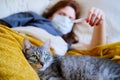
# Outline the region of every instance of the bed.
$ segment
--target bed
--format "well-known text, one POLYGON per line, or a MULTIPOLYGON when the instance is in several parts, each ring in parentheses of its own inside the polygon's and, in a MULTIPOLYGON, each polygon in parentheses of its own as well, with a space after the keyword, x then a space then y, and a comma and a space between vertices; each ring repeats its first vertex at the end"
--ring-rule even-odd
MULTIPOLYGON (((120 23, 119 25, 120 14, 119 16, 120 10, 119 5, 120 1, 118 0, 115 1, 113 0, 111 2, 108 0, 95 0, 91 1, 85 0, 78 0, 78 1, 84 9, 82 11, 82 15, 80 16, 84 17, 86 15, 89 8, 90 7, 95 6, 100 8, 105 12, 107 16, 107 20, 106 20, 109 26, 109 28, 107 28, 107 43, 110 43, 105 45, 95 47, 95 48, 89 50, 85 50, 83 47, 78 44, 71 45, 73 49, 68 52, 67 51, 67 47, 66 43, 62 38, 57 36, 58 37, 49 34, 45 31, 41 29, 38 29, 33 26, 28 26, 25 28, 20 28, 22 27, 12 29, 7 27, 8 26, 0 25, 0 80, 39 80, 39 78, 35 72, 32 68, 28 63, 23 54, 21 49, 22 41, 24 38, 28 38, 33 44, 33 45, 40 46, 48 39, 51 39, 51 50, 54 54, 61 55, 79 55, 77 56, 84 55, 89 55, 104 58, 108 58, 120 63, 120 35, 119 37, 120 31, 120 27, 119 29, 120 23), (37 35, 42 33, 43 33, 44 33, 44 35, 48 36, 46 39, 46 37, 42 35, 37 35), (56 47, 56 43, 59 42, 61 43, 56 47), (111 12, 112 9, 115 12, 111 12), (34 32, 36 31, 37 33, 34 32), (108 3, 109 1, 109 5, 108 3)), ((0 14, 0 18, 2 18, 14 13, 28 11, 33 11, 40 15, 55 3, 60 0, 35 0, 37 1, 31 0, 0 0, 1 6, 0 4, 0 9, 1 13, 0 14)), ((85 42, 89 42, 91 38, 90 37, 91 33, 92 35, 92 29, 88 24, 84 23, 79 23, 81 24, 77 24, 74 30, 74 31, 79 38, 79 40, 85 42), (81 27, 84 25, 86 27, 81 27), (82 36, 82 40, 81 38, 82 36)))

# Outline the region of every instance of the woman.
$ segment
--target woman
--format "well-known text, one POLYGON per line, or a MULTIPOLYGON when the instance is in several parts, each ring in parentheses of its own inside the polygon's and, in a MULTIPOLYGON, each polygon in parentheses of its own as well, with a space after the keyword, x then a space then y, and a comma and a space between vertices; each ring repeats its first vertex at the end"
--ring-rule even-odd
MULTIPOLYGON (((7 24, 7 26, 11 27, 24 26, 28 26, 30 25, 42 28, 49 32, 50 34, 62 36, 65 41, 69 44, 71 45, 78 42, 78 41, 72 29, 74 28, 75 24, 75 20, 79 18, 80 14, 80 9, 79 5, 76 1, 72 0, 61 0, 55 5, 46 13, 47 14, 42 15, 48 19, 46 19, 32 12, 23 12, 14 14, 0 20, 3 24, 7 24)), ((105 20, 104 13, 100 10, 96 8, 91 8, 86 17, 85 21, 90 25, 94 27, 94 29, 91 42, 88 44, 82 43, 80 44, 85 44, 82 46, 88 48, 86 49, 92 48, 98 45, 104 44, 106 40, 105 39, 105 28, 104 24, 105 20)))
MULTIPOLYGON (((58 22, 54 22, 60 27, 59 28, 57 27, 60 31, 60 28, 64 28, 64 29, 61 29, 61 33, 63 31, 63 33, 67 33, 69 34, 65 34, 62 36, 65 40, 67 42, 70 44, 76 43, 78 42, 76 38, 75 34, 74 34, 72 29, 74 25, 73 26, 68 23, 70 22, 66 22, 64 21, 66 17, 70 20, 67 20, 73 22, 76 20, 74 19, 78 19, 80 15, 80 9, 79 5, 76 1, 72 0, 71 1, 63 0, 65 1, 61 1, 59 2, 50 9, 49 12, 48 12, 45 14, 43 15, 47 18, 54 21, 54 20, 57 21, 58 22), (64 32, 67 30, 63 30, 66 28, 63 27, 65 27, 64 24, 69 24, 69 28, 71 29, 69 29, 66 27, 68 30, 68 32, 64 32), (64 19, 60 19, 59 21, 59 17, 63 18, 64 19), (55 20, 56 16, 57 14, 57 19, 55 20), (59 26, 60 24, 62 26, 59 26), (62 17, 63 16, 65 17, 62 17)), ((89 49, 90 48, 92 48, 98 45, 104 44, 106 41, 105 26, 105 16, 103 12, 104 11, 102 11, 99 9, 93 7, 93 8, 90 9, 87 16, 86 15, 86 20, 85 20, 89 25, 94 27, 94 29, 91 42, 89 43, 91 44, 80 43, 85 45, 82 46, 85 47, 89 49)))

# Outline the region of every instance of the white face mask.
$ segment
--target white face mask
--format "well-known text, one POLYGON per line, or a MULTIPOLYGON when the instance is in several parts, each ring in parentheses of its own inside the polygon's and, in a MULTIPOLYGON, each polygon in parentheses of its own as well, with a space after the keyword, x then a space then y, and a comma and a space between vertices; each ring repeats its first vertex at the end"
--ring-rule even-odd
POLYGON ((65 34, 69 33, 72 29, 73 25, 72 21, 67 17, 62 15, 56 14, 58 15, 55 15, 52 21, 53 21, 54 27, 62 33, 65 34))

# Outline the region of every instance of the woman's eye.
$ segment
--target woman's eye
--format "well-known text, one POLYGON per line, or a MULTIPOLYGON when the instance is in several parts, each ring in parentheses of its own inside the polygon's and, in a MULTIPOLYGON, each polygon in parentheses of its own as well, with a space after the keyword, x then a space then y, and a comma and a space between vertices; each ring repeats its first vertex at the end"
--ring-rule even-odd
POLYGON ((63 13, 59 13, 59 15, 61 15, 65 16, 65 14, 63 13))
POLYGON ((68 18, 72 21, 75 20, 71 17, 68 18))

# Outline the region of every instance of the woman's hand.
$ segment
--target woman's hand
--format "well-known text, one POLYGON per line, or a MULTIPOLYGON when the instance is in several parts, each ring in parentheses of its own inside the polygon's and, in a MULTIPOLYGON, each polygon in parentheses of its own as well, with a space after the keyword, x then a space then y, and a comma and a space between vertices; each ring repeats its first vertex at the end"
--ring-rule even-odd
POLYGON ((90 9, 88 13, 88 15, 86 19, 86 21, 89 25, 93 26, 97 26, 103 24, 105 17, 104 12, 101 10, 97 8, 94 7, 90 9))
POLYGON ((98 9, 93 7, 94 8, 91 8, 86 19, 86 23, 87 21, 89 25, 90 24, 92 26, 96 26, 98 27, 94 27, 94 28, 91 41, 89 45, 89 48, 94 48, 96 46, 101 45, 106 43, 106 32, 105 27, 106 29, 105 20, 105 16, 102 10, 98 9))

